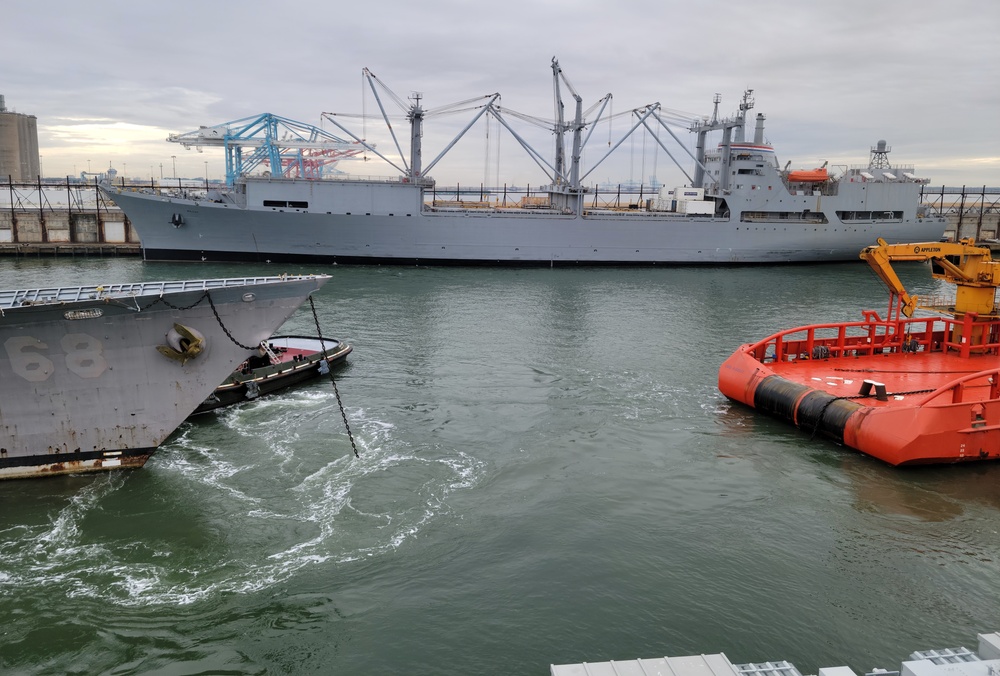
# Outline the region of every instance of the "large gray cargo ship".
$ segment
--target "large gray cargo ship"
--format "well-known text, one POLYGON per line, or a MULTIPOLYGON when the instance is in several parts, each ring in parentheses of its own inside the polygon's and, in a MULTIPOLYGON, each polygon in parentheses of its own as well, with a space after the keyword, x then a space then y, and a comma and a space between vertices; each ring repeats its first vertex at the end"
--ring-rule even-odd
MULTIPOLYGON (((868 165, 797 172, 782 168, 764 134, 764 115, 747 122, 753 100, 748 90, 734 117, 719 118, 717 96, 713 115, 693 122, 689 128, 695 135, 694 172, 686 186, 656 194, 622 209, 601 205, 581 182, 597 165, 583 173, 579 159, 596 121, 583 120, 581 100, 553 61, 557 108, 555 161, 551 165, 510 130, 547 175, 549 184, 514 204, 499 201, 442 205, 433 199, 435 183, 427 174, 461 135, 425 168, 421 165, 424 110, 416 96, 406 113, 411 123, 409 163, 400 156, 399 165, 342 127, 354 140, 401 171, 399 176, 382 179, 343 177, 317 180, 271 176, 234 176, 230 189, 198 197, 107 185, 102 188, 123 209, 138 233, 147 260, 237 260, 384 263, 535 265, 616 264, 746 264, 857 260, 860 250, 881 238, 891 243, 936 240, 944 234, 945 219, 920 204, 922 186, 930 180, 918 177, 911 166, 890 166, 889 147, 882 140, 872 149, 868 165), (576 103, 575 119, 563 122, 560 81, 570 88, 576 103), (722 133, 716 148, 708 149, 708 133, 722 133), (570 133, 573 147, 567 156, 563 137, 570 133)), ((676 137, 659 113, 659 103, 633 111, 637 121, 631 131, 658 123, 657 138, 676 137)), ((235 130, 207 126, 201 134, 181 141, 192 146, 208 140, 208 134, 229 138, 235 130)), ((510 129, 495 95, 480 109, 510 129)))
POLYGON ((309 275, 142 283, 0 291, 0 478, 18 478, 142 466, 154 451, 238 365, 315 291, 326 283, 330 277, 309 275))

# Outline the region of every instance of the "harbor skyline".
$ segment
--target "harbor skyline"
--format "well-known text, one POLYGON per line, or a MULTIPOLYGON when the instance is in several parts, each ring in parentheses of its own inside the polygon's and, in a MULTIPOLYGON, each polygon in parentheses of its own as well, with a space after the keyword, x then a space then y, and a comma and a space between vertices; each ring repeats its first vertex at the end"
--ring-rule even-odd
MULTIPOLYGON (((501 12, 443 2, 420 6, 388 1, 376 22, 361 17, 345 22, 326 5, 302 1, 271 22, 272 40, 260 34, 267 6, 252 1, 218 21, 191 21, 203 8, 187 1, 174 5, 127 4, 106 12, 65 2, 47 22, 39 49, 37 10, 21 0, 8 6, 7 74, 2 85, 9 109, 37 116, 42 174, 57 177, 115 168, 120 176, 140 178, 224 176, 222 153, 208 149, 202 154, 165 141, 167 136, 268 111, 319 126, 321 112, 379 115, 372 94, 362 95, 360 70, 368 66, 403 100, 417 90, 428 109, 500 91, 503 107, 545 119, 553 116, 549 61, 555 55, 587 107, 611 91, 615 115, 652 103, 693 116, 711 115, 713 96, 721 94, 720 115, 734 114, 744 88, 755 89, 756 111, 767 115, 782 162, 797 168, 864 164, 871 146, 885 138, 898 162, 914 165, 936 185, 1000 185, 1000 131, 986 123, 998 102, 991 36, 1000 25, 1000 8, 960 1, 945 15, 929 2, 908 3, 906 11, 849 0, 840 4, 790 9, 783 3, 685 5, 631 2, 614 13, 599 3, 530 5, 516 2, 501 12), (313 26, 333 25, 332 37, 313 26), (176 22, 178 31, 160 30, 176 22)), ((498 141, 481 121, 432 174, 441 184, 538 183, 545 177, 509 136, 498 141)), ((685 181, 666 154, 641 136, 593 175, 594 181, 685 181)), ((424 145, 434 156, 475 113, 428 119, 424 145)), ((634 120, 623 116, 596 131, 584 158, 593 164, 634 120)), ((353 174, 396 174, 382 163, 344 162, 340 168, 353 174)), ((353 118, 350 126, 375 139, 380 121, 353 118)), ((550 156, 551 135, 535 129, 532 143, 550 156)), ((385 101, 397 130, 404 125, 401 111, 385 101)), ((695 141, 677 127, 674 131, 690 149, 695 141)), ((673 154, 688 171, 691 160, 682 152, 673 154)))

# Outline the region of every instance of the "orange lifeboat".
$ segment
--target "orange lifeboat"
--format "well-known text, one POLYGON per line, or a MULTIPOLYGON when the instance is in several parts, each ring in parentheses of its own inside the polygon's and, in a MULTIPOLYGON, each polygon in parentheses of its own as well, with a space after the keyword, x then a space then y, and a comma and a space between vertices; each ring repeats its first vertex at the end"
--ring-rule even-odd
POLYGON ((789 182, 823 182, 828 180, 829 176, 826 167, 809 170, 801 170, 791 171, 788 176, 789 182))

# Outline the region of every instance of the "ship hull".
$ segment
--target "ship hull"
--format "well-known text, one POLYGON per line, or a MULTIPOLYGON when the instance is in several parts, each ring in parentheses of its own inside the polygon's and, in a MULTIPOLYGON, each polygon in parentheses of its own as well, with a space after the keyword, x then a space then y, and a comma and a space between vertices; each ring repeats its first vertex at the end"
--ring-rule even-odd
POLYGON ((917 215, 919 185, 896 185, 892 195, 880 195, 888 186, 844 186, 841 197, 789 196, 785 208, 794 215, 820 208, 825 217, 770 221, 741 216, 764 206, 755 204, 725 216, 690 215, 649 211, 637 212, 587 209, 582 197, 564 210, 492 209, 433 209, 422 204, 422 193, 417 186, 398 184, 349 185, 353 192, 341 194, 336 181, 275 180, 247 180, 247 204, 163 196, 105 186, 108 195, 123 209, 141 239, 146 260, 492 265, 506 266, 764 264, 825 262, 857 260, 858 251, 880 237, 891 242, 937 240, 944 233, 944 219, 917 215), (838 212, 856 213, 861 203, 869 205, 865 214, 892 212, 893 218, 841 221, 838 212), (285 209, 254 206, 276 201, 289 202, 289 194, 300 198, 309 209, 285 209), (894 206, 900 199, 910 206, 904 210, 894 206))
POLYGON ((209 280, 190 290, 155 289, 158 283, 146 284, 151 290, 115 296, 98 287, 80 287, 79 300, 57 301, 45 297, 47 290, 32 293, 33 300, 18 300, 20 292, 4 292, 11 299, 0 316, 0 478, 18 478, 142 466, 153 452, 250 352, 243 346, 254 346, 272 334, 327 277, 305 277, 293 279, 209 280), (159 348, 171 345, 167 334, 178 325, 192 329, 203 338, 202 352, 177 359, 166 356, 159 348))
POLYGON ((719 389, 727 398, 795 426, 812 437, 824 437, 895 466, 951 463, 1000 459, 1000 362, 996 345, 976 352, 965 343, 948 344, 951 327, 935 330, 933 319, 908 320, 889 331, 883 322, 812 326, 788 330, 757 343, 740 346, 719 368, 719 389), (901 336, 915 336, 915 349, 904 349, 901 336), (837 338, 819 338, 833 333, 837 338))

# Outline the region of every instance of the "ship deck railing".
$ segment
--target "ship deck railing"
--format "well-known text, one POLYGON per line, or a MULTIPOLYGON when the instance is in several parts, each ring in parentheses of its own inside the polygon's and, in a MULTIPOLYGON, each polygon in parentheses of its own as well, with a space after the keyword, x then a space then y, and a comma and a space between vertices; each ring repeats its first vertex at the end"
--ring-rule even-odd
POLYGON ((223 288, 258 285, 311 277, 307 275, 275 276, 166 281, 83 286, 57 287, 0 291, 0 308, 12 308, 27 305, 64 303, 115 298, 147 296, 160 296, 173 293, 193 291, 207 291, 223 288))
POLYGON ((960 319, 947 316, 917 317, 884 320, 875 311, 865 310, 863 321, 820 324, 788 329, 768 337, 748 347, 748 351, 761 363, 786 362, 807 359, 833 359, 901 352, 936 351, 950 351, 966 359, 973 354, 1000 354, 1000 319, 995 318, 984 320, 975 313, 967 313, 960 319))
POLYGON ((910 353, 939 353, 952 359, 969 360, 969 371, 953 370, 955 377, 925 393, 916 405, 943 405, 963 403, 968 400, 983 401, 1000 400, 1000 369, 993 358, 980 362, 969 358, 1000 355, 1000 318, 982 320, 974 313, 967 313, 961 320, 950 317, 926 317, 883 320, 873 311, 868 310, 863 321, 821 324, 785 330, 744 348, 760 363, 778 366, 811 360, 835 361, 882 355, 910 353), (989 388, 985 398, 980 390, 983 386, 989 388), (982 369, 984 364, 991 364, 990 368, 982 369))

